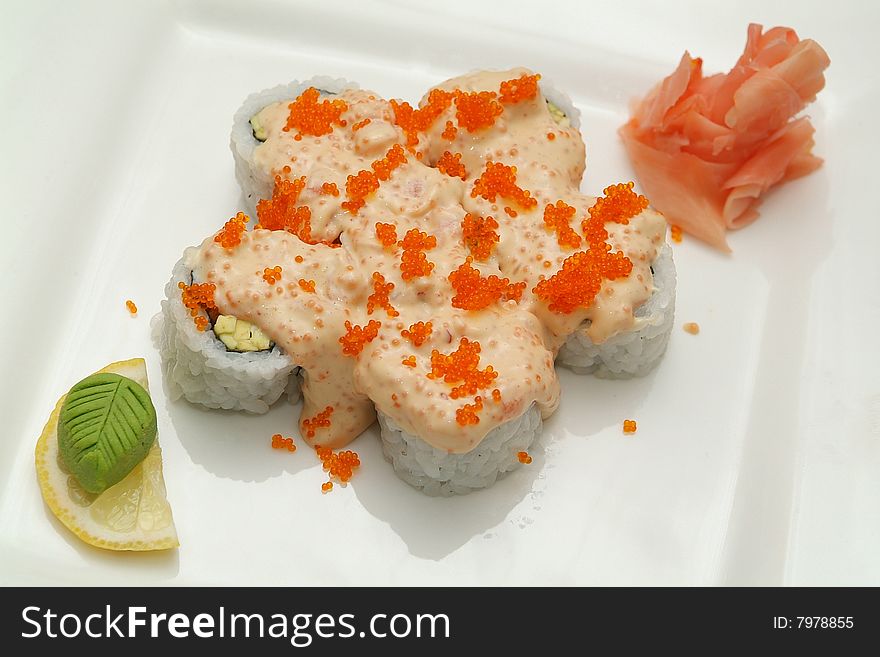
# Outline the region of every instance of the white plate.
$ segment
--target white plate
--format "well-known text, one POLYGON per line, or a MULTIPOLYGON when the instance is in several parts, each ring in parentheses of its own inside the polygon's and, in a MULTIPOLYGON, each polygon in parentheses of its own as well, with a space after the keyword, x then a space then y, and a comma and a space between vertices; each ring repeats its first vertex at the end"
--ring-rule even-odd
POLYGON ((529 3, 515 12, 509 2, 383 3, 147 2, 17 3, 2 20, 2 180, 8 205, 3 219, 0 342, 3 346, 0 537, 2 583, 174 584, 880 584, 880 364, 876 336, 880 315, 879 223, 875 211, 878 91, 878 7, 802 2, 774 10, 759 2, 645 4, 529 3), (239 199, 227 143, 232 113, 249 92, 315 73, 346 76, 385 95, 416 100, 429 85, 469 69, 527 64, 570 92, 583 113, 589 163, 583 189, 593 192, 633 175, 614 130, 625 118, 627 101, 672 69, 685 48, 704 57, 706 70, 726 70, 740 54, 749 20, 792 26, 823 44, 833 58, 827 87, 811 109, 824 168, 769 195, 760 222, 731 236, 732 258, 687 239, 675 248, 679 277, 677 325, 664 363, 646 379, 614 383, 562 373, 563 406, 548 423, 534 462, 487 491, 456 499, 428 499, 399 481, 382 458, 374 429, 356 441, 364 465, 349 487, 321 496, 323 474, 311 449, 291 455, 270 449, 269 435, 293 430, 298 409, 282 404, 260 418, 205 412, 166 398, 148 328, 172 266, 186 245, 198 242, 237 210, 239 199), (52 519, 41 501, 33 469, 33 445, 55 400, 75 381, 108 361, 145 355, 159 415, 167 485, 181 539, 180 551, 156 555, 109 554, 83 546, 52 519), (637 418, 640 431, 630 438, 620 432, 623 418, 637 418), (696 338, 679 329, 686 320, 701 324, 696 338), (132 320, 122 304, 134 298, 141 312, 132 320))

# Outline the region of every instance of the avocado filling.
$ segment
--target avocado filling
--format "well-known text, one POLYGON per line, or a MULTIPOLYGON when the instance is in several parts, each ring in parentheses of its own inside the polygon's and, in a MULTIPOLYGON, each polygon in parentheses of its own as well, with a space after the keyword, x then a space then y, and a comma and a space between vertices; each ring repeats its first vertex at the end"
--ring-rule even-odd
POLYGON ((265 142, 268 137, 267 129, 262 124, 259 118, 260 113, 256 113, 249 121, 250 125, 251 125, 254 138, 261 142, 265 142))
POLYGON ((550 101, 546 99, 547 106, 552 118, 561 127, 566 128, 570 126, 570 121, 565 113, 557 106, 550 101))
POLYGON ((213 327, 214 333, 223 343, 229 351, 242 352, 251 352, 267 350, 272 346, 268 337, 257 327, 249 322, 237 318, 233 316, 220 314, 217 318, 213 327))

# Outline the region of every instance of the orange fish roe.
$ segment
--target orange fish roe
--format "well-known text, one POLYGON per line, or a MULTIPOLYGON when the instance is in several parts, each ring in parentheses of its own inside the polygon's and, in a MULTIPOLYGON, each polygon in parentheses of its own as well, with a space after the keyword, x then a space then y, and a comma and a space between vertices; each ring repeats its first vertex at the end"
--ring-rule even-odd
POLYGON ((457 129, 452 121, 446 121, 445 128, 441 135, 442 138, 450 141, 454 140, 457 135, 457 129))
POLYGON ((136 304, 130 299, 125 302, 126 307, 130 313, 130 314, 135 315, 138 311, 136 304))
POLYGON ((532 457, 525 451, 518 451, 517 454, 517 458, 520 463, 525 464, 532 464, 532 457))
POLYGON ((616 223, 627 224, 629 219, 639 214, 648 207, 649 202, 647 198, 633 192, 634 182, 628 182, 609 186, 603 190, 604 197, 600 197, 589 210, 590 218, 603 224, 610 221, 616 223))
POLYGON ((292 437, 285 438, 280 434, 274 434, 272 437, 272 448, 277 449, 286 449, 291 452, 295 452, 297 448, 292 437))
POLYGON ((417 277, 430 275, 435 263, 428 261, 424 251, 436 248, 436 237, 414 228, 409 230, 398 244, 403 248, 400 266, 403 280, 407 281, 417 277))
POLYGON ((367 304, 367 313, 371 315, 376 307, 383 308, 386 312, 388 317, 396 317, 400 313, 390 304, 389 295, 395 286, 393 282, 386 282, 384 276, 378 272, 373 272, 372 276, 374 292, 368 297, 367 304))
POLYGON ((305 206, 297 207, 296 204, 300 194, 306 185, 305 176, 291 181, 276 175, 272 198, 260 200, 257 204, 258 229, 279 230, 285 230, 297 236, 303 241, 311 244, 315 243, 311 237, 310 230, 311 210, 305 206))
POLYGON ((449 354, 443 354, 436 349, 432 350, 431 359, 431 372, 426 375, 431 379, 443 379, 448 385, 461 384, 452 388, 450 397, 454 399, 475 394, 479 389, 487 388, 498 375, 497 371, 490 365, 483 370, 478 369, 481 347, 479 342, 462 337, 458 348, 449 354))
POLYGON ((518 214, 514 209, 508 206, 505 206, 504 209, 505 213, 509 215, 510 217, 515 218, 518 214))
POLYGON ((371 163, 371 167, 380 181, 387 181, 390 177, 393 170, 403 164, 407 162, 406 156, 402 147, 398 144, 394 144, 387 152, 383 158, 378 159, 371 163))
POLYGON ((550 141, 551 141, 555 140, 556 136, 556 134, 552 132, 548 132, 546 136, 546 138, 550 141))
POLYGON ((402 364, 409 367, 414 368, 416 367, 416 359, 414 355, 409 356, 402 359, 402 364))
POLYGON ((410 341, 415 346, 421 346, 428 338, 432 333, 432 323, 420 321, 409 326, 409 329, 405 329, 401 331, 401 336, 410 341))
POLYGON ((340 126, 345 126, 346 122, 339 117, 348 109, 347 104, 341 99, 319 101, 319 91, 313 86, 304 91, 301 95, 288 105, 289 113, 286 124, 282 130, 286 132, 294 129, 298 132, 295 138, 299 138, 303 135, 321 136, 331 133, 334 123, 340 126))
POLYGON ((591 247, 587 252, 580 251, 565 259, 562 268, 550 278, 541 280, 533 290, 538 297, 548 302, 549 309, 555 312, 570 313, 579 307, 587 307, 593 302, 601 287, 604 278, 611 280, 628 276, 632 269, 632 262, 620 252, 611 253, 603 249, 591 247))
POLYGON ((498 196, 515 201, 521 207, 527 210, 537 206, 537 200, 531 196, 530 192, 522 189, 516 185, 516 167, 489 161, 486 165, 485 170, 475 182, 471 194, 472 199, 480 196, 491 202, 495 202, 498 196))
POLYGON ((395 144, 387 152, 385 156, 371 163, 372 171, 360 170, 357 175, 349 175, 346 182, 346 195, 349 200, 342 203, 341 206, 355 215, 365 203, 365 198, 377 190, 381 181, 387 181, 394 169, 407 161, 403 148, 399 144, 395 144))
MULTIPOLYGON (((360 461, 357 453, 347 450, 335 454, 330 447, 317 447, 315 451, 322 462, 324 471, 328 472, 331 479, 336 478, 343 483, 348 482, 351 478, 355 469, 360 466, 360 461)), ((332 489, 332 481, 329 481, 322 485, 322 490, 326 492, 332 489)))
POLYGON ((468 310, 477 310, 487 307, 492 303, 502 299, 519 301, 526 287, 526 282, 511 283, 507 277, 501 279, 494 274, 485 279, 477 269, 473 268, 471 264, 473 259, 469 256, 464 263, 448 275, 448 279, 451 283, 456 293, 451 302, 453 307, 468 310))
POLYGON ((695 335, 699 334, 700 328, 697 323, 690 322, 683 325, 683 330, 691 335, 695 335))
POLYGON ((333 483, 330 481, 327 482, 323 483, 321 487, 322 493, 327 493, 333 490, 333 483))
POLYGON ((670 225, 670 236, 673 241, 677 243, 681 243, 683 235, 682 234, 682 228, 677 225, 670 225))
POLYGON ((456 410, 456 421, 460 426, 474 425, 478 424, 480 421, 478 414, 483 408, 482 397, 476 396, 474 399, 475 404, 466 404, 456 410))
POLYGON ((306 292, 311 293, 315 293, 316 289, 316 284, 314 280, 308 280, 300 278, 298 282, 299 287, 306 292))
POLYGON ((500 403, 502 400, 502 398, 500 390, 496 388, 497 389, 493 389, 491 394, 493 399, 496 403, 500 403))
POLYGON ((459 127, 462 127, 472 133, 482 128, 487 128, 492 126, 503 111, 503 107, 495 100, 496 93, 487 91, 475 92, 469 92, 455 91, 456 119, 459 127))
POLYGON ((341 206, 353 214, 356 214, 365 203, 365 198, 379 188, 379 181, 374 173, 362 169, 356 176, 349 175, 346 182, 346 195, 349 200, 341 203, 341 206))
POLYGON ((297 255, 294 259, 296 263, 301 263, 305 260, 304 259, 301 255, 297 255))
POLYGON ((375 226, 376 235, 382 245, 386 248, 393 247, 397 242, 397 236, 395 224, 377 222, 375 226))
POLYGON ((623 432, 629 434, 637 432, 637 425, 636 421, 632 420, 623 420, 623 432))
POLYGON ((352 127, 352 131, 355 132, 359 130, 372 122, 370 118, 366 118, 356 123, 352 127))
POLYGON ((217 287, 212 283, 206 283, 187 285, 181 281, 177 284, 181 290, 182 300, 185 307, 188 308, 198 330, 203 331, 208 327, 209 323, 208 319, 204 316, 200 314, 200 310, 218 310, 214 300, 214 293, 217 287))
POLYGON ((462 155, 459 153, 454 154, 449 151, 445 151, 437 161, 437 168, 440 172, 452 177, 458 177, 465 181, 467 174, 464 166, 461 162, 462 155))
POLYGON ((371 319, 365 327, 356 325, 352 325, 350 321, 346 320, 345 325, 346 333, 338 339, 342 347, 342 352, 347 355, 357 357, 367 343, 372 341, 378 335, 378 331, 381 327, 381 323, 371 319))
POLYGON ((518 78, 501 82, 499 99, 502 103, 509 104, 513 104, 532 99, 536 97, 538 90, 538 82, 541 78, 541 74, 528 75, 524 73, 518 78))
POLYGON ((329 405, 312 418, 307 418, 301 422, 302 428, 307 438, 312 438, 316 435, 316 430, 320 428, 326 428, 330 427, 331 423, 330 417, 334 411, 333 407, 329 405))
POLYGON ((282 276, 282 269, 280 266, 276 266, 272 268, 264 268, 263 278, 268 284, 272 285, 281 280, 282 276))
MULTIPOLYGON (((407 146, 411 148, 418 144, 419 140, 418 133, 428 130, 444 111, 451 105, 454 94, 450 92, 438 89, 433 89, 429 92, 427 102, 418 109, 414 109, 409 103, 393 100, 389 101, 395 113, 395 123, 403 129, 407 136, 407 146)), ((447 131, 449 126, 447 122, 447 131)))
POLYGON ((499 242, 500 237, 496 230, 499 226, 493 217, 489 216, 484 218, 475 214, 467 213, 461 223, 461 227, 464 244, 476 260, 487 260, 495 246, 499 242))
POLYGON ((330 182, 326 182, 321 185, 320 192, 323 195, 330 195, 336 197, 340 196, 340 192, 336 183, 330 182))
POLYGON ((544 210, 544 222, 547 228, 556 232, 558 245, 562 247, 577 248, 581 246, 581 238, 574 229, 571 228, 570 223, 576 212, 575 208, 566 204, 563 200, 558 200, 555 205, 549 203, 544 210))
POLYGON ((231 249, 240 244, 242 238, 242 234, 246 231, 246 225, 249 221, 249 217, 240 211, 236 216, 228 220, 220 231, 214 236, 214 241, 221 244, 224 248, 231 249))

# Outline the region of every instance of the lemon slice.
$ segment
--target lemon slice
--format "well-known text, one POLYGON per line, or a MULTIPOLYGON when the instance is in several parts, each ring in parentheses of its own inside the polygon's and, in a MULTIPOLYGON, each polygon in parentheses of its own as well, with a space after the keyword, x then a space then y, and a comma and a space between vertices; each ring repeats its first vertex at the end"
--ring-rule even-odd
MULTIPOLYGON (((179 544, 170 505, 167 500, 162 468, 161 451, 157 439, 144 459, 125 478, 98 495, 87 492, 66 469, 59 457, 57 434, 58 419, 66 394, 58 402, 37 442, 35 453, 35 463, 39 485, 44 499, 51 511, 62 523, 82 540, 90 545, 111 550, 146 551, 176 548, 179 544)), ((102 369, 100 373, 113 373, 130 378, 148 390, 148 385, 145 361, 140 358, 113 363, 102 369)))

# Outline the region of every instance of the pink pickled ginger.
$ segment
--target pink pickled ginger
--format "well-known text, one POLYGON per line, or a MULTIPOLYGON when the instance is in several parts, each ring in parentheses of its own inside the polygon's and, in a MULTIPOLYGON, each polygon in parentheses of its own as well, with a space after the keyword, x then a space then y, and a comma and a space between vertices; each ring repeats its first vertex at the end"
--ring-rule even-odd
POLYGON ((823 161, 812 154, 814 128, 807 117, 794 118, 825 85, 824 72, 831 60, 815 40, 800 40, 794 30, 779 26, 764 32, 762 26, 751 23, 744 52, 730 72, 703 77, 702 60, 685 53, 675 71, 652 89, 635 107, 632 117, 619 132, 644 190, 654 206, 664 214, 669 222, 720 250, 729 251, 725 231, 743 227, 757 218, 760 198, 771 186, 808 174, 820 166, 823 161))

